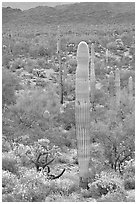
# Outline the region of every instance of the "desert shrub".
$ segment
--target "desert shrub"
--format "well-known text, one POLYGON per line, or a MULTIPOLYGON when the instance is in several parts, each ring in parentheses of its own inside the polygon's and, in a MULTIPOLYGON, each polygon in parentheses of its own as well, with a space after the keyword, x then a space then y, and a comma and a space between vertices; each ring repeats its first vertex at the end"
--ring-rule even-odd
POLYGON ((2 66, 6 67, 4 68, 9 68, 11 66, 9 64, 10 62, 13 58, 14 57, 10 54, 6 54, 8 53, 2 55, 2 66))
POLYGON ((12 71, 16 71, 18 69, 26 67, 25 66, 25 61, 21 60, 23 59, 18 58, 16 59, 10 63, 10 70, 12 71))
POLYGON ((45 59, 39 58, 38 57, 37 62, 38 66, 41 68, 46 68, 46 63, 45 59))
POLYGON ((124 167, 123 174, 124 182, 124 186, 126 190, 135 189, 135 162, 133 160, 129 160, 125 166, 124 167))
POLYGON ((135 72, 131 70, 121 70, 120 73, 121 85, 122 89, 123 87, 127 87, 128 83, 128 80, 131 75, 133 79, 133 82, 135 77, 135 72))
POLYGON ((7 194, 13 192, 13 189, 16 185, 18 181, 17 177, 15 177, 17 176, 11 173, 12 172, 7 171, 3 170, 5 171, 2 171, 2 189, 3 187, 2 192, 3 194, 7 194))
POLYGON ((26 62, 24 69, 25 70, 29 73, 33 73, 33 69, 39 68, 38 67, 37 60, 35 59, 28 58, 27 57, 26 62))
POLYGON ((125 180, 124 181, 124 186, 125 190, 130 190, 135 189, 135 178, 129 178, 125 180))
MULTIPOLYGON (((29 152, 31 150, 31 146, 20 144, 14 143, 14 150, 13 148, 14 153, 19 159, 19 161, 18 162, 20 167, 23 167, 21 166, 26 167, 27 167, 32 163, 28 157, 27 157, 26 153, 29 149, 29 152)), ((27 138, 26 139, 27 141, 27 138)))
POLYGON ((90 190, 83 190, 81 191, 82 195, 82 197, 87 198, 92 198, 96 199, 100 197, 100 192, 98 188, 94 186, 91 185, 89 189, 90 190))
POLYGON ((124 191, 118 190, 117 191, 111 192, 110 191, 107 195, 103 195, 101 198, 97 199, 97 202, 126 202, 127 201, 126 194, 124 191))
POLYGON ((43 138, 45 134, 45 131, 52 127, 55 121, 54 118, 58 112, 59 110, 59 102, 57 94, 53 91, 45 91, 38 89, 26 92, 24 91, 17 99, 17 103, 13 106, 10 107, 11 114, 11 118, 14 122, 15 123, 10 125, 13 126, 14 124, 14 130, 16 136, 17 134, 21 135, 28 134, 30 135, 30 139, 36 140, 39 138, 43 138))
POLYGON ((19 201, 26 202, 42 202, 46 200, 44 199, 51 197, 51 195, 57 195, 68 196, 72 193, 78 191, 78 186, 72 180, 68 179, 59 179, 54 181, 50 181, 46 180, 46 177, 44 180, 44 176, 40 173, 35 172, 37 171, 31 170, 25 170, 19 181, 13 191, 12 195, 14 196, 14 200, 15 202, 19 201))
POLYGON ((50 191, 49 182, 44 180, 43 177, 43 175, 38 173, 34 170, 26 170, 23 175, 24 176, 20 177, 20 183, 19 181, 14 190, 12 194, 14 195, 14 201, 17 202, 40 202, 44 201, 46 197, 49 193, 50 191))
POLYGON ((47 56, 47 57, 51 56, 51 50, 47 47, 43 46, 45 45, 39 45, 41 44, 38 45, 34 44, 36 45, 31 45, 29 49, 29 52, 30 56, 34 58, 43 57, 47 56))
POLYGON ((96 180, 91 184, 96 187, 100 193, 100 195, 105 195, 109 192, 111 192, 121 189, 119 190, 123 190, 123 181, 118 174, 113 171, 102 171, 100 175, 98 176, 97 176, 96 180))
POLYGON ((79 188, 77 184, 78 183, 76 183, 71 180, 67 178, 61 179, 61 178, 53 182, 52 180, 50 183, 50 192, 55 193, 53 194, 57 194, 59 193, 63 195, 68 196, 72 193, 75 192, 77 192, 79 188))
POLYGON ((109 50, 117 50, 117 46, 116 42, 110 42, 106 45, 109 50))
POLYGON ((2 195, 2 202, 14 202, 14 195, 13 197, 12 193, 6 194, 8 193, 2 195))
POLYGON ((134 159, 130 159, 132 160, 127 161, 124 167, 123 173, 124 179, 126 179, 130 177, 134 177, 135 175, 135 163, 134 159))
POLYGON ((122 33, 120 37, 124 44, 128 46, 130 46, 133 42, 134 33, 130 32, 126 33, 122 33))
POLYGON ((7 137, 3 135, 2 136, 2 152, 9 152, 12 148, 12 144, 11 146, 10 142, 7 141, 7 137))
POLYGON ((14 56, 25 55, 26 56, 29 50, 29 43, 28 43, 24 41, 25 42, 21 41, 17 41, 16 44, 15 42, 12 48, 12 52, 14 56))
POLYGON ((37 58, 38 56, 38 46, 34 45, 31 45, 29 49, 29 53, 30 57, 37 58))
POLYGON ((67 97, 72 94, 74 94, 74 88, 73 84, 71 84, 68 80, 67 82, 67 78, 63 84, 63 94, 66 98, 67 97))
POLYGON ((75 59, 71 58, 67 61, 68 65, 67 69, 69 74, 74 74, 76 70, 77 62, 77 60, 75 59))
POLYGON ((65 130, 68 130, 72 128, 73 126, 74 128, 75 122, 75 116, 74 105, 73 103, 70 103, 66 104, 62 104, 64 105, 60 108, 61 114, 59 116, 59 121, 60 119, 61 123, 65 130))
POLYGON ((14 104, 16 101, 15 90, 17 90, 21 88, 20 84, 19 86, 19 81, 17 77, 12 73, 8 70, 3 68, 2 71, 2 106, 4 107, 6 105, 14 104))
POLYGON ((18 176, 18 169, 17 158, 12 154, 14 153, 9 152, 8 153, 4 153, 2 157, 2 169, 6 171, 8 171, 14 174, 17 174, 18 176))

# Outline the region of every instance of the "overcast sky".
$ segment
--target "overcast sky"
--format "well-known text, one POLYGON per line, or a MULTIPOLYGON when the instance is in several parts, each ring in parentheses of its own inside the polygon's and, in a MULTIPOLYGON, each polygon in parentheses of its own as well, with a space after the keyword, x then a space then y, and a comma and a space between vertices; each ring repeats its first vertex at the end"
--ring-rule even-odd
POLYGON ((12 8, 18 8, 22 10, 24 10, 39 6, 55 6, 61 4, 66 4, 75 3, 73 2, 69 1, 71 2, 2 2, 2 6, 4 7, 8 7, 8 6, 12 8))

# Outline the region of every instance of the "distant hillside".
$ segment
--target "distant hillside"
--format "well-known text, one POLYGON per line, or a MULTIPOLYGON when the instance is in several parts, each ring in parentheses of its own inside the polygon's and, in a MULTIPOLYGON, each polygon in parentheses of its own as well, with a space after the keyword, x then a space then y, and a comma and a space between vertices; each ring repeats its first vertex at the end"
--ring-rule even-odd
POLYGON ((79 3, 64 5, 60 5, 55 7, 41 6, 34 8, 28 10, 22 11, 19 9, 13 9, 9 7, 5 8, 2 9, 2 20, 3 24, 8 23, 16 23, 16 24, 20 23, 37 24, 41 24, 43 25, 49 23, 49 24, 54 23, 56 24, 77 22, 78 23, 84 22, 93 24, 112 23, 135 23, 135 3, 133 2, 86 2, 84 3, 79 3))
POLYGON ((2 23, 8 23, 14 20, 15 19, 16 19, 20 16, 21 16, 23 12, 19 9, 13 9, 9 7, 5 8, 4 6, 2 9, 2 23))

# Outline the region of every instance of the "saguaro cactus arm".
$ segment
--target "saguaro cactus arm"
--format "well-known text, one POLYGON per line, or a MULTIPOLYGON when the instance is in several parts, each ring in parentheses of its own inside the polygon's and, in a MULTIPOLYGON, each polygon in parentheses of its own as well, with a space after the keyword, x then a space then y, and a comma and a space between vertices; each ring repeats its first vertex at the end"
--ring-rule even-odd
POLYGON ((90 93, 89 72, 89 53, 88 46, 86 42, 80 42, 78 46, 77 55, 77 60, 76 81, 76 92, 75 109, 76 129, 77 142, 78 154, 79 171, 80 177, 80 187, 84 188, 88 188, 88 171, 90 156, 90 131, 89 133, 90 127, 90 96, 89 98, 90 93))

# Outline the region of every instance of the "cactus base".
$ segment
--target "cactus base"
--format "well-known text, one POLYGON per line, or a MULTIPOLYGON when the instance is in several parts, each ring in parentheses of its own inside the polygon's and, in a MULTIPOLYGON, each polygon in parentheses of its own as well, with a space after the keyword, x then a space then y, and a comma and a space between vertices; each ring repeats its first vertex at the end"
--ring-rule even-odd
POLYGON ((83 189, 87 189, 88 190, 89 189, 88 182, 88 178, 84 178, 80 177, 79 186, 79 187, 83 189))

